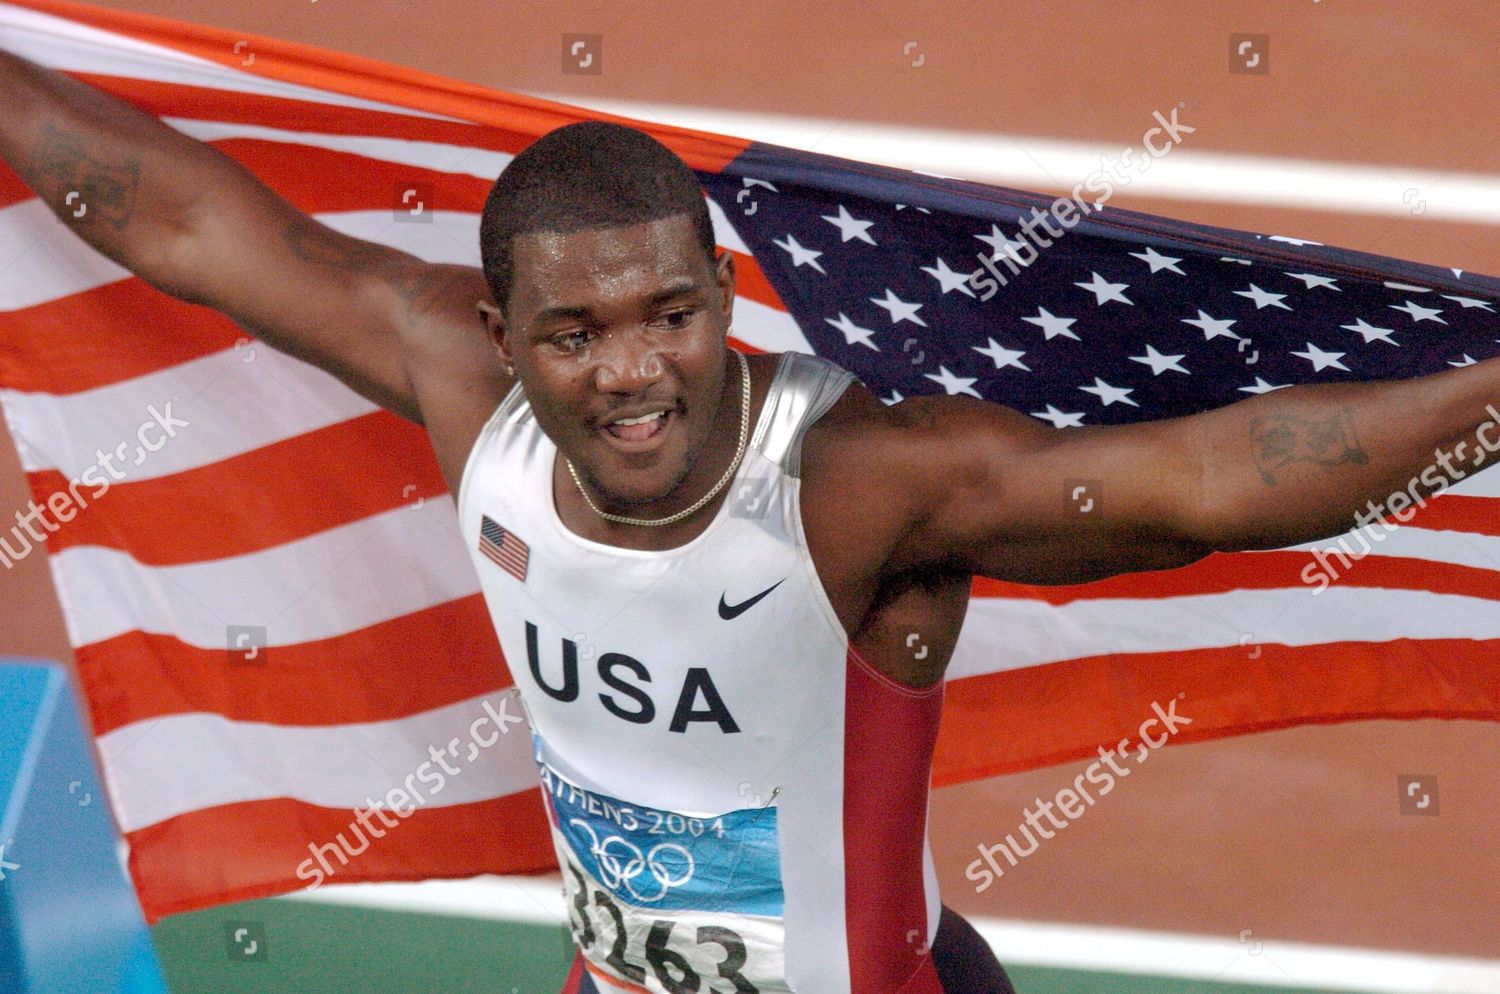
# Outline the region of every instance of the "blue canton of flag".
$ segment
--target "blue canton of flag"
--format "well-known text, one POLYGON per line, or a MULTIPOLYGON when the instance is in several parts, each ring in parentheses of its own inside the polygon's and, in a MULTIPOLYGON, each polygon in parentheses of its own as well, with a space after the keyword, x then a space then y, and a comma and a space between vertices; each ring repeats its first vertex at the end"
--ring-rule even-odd
POLYGON ((702 183, 748 248, 815 351, 853 372, 888 403, 937 390, 999 402, 1062 428, 1188 415, 1296 383, 1405 378, 1478 361, 1500 351, 1500 280, 1281 237, 1246 233, 768 146, 754 144, 719 174, 699 173, 702 183), (1058 203, 1071 206, 1038 228, 1037 217, 1058 203))

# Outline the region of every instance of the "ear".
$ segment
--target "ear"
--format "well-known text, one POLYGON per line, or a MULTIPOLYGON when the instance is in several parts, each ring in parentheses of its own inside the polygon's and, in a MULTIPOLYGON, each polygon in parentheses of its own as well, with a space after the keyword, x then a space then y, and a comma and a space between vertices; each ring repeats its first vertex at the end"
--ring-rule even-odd
POLYGON ((732 323, 733 310, 736 288, 736 279, 732 252, 725 250, 718 255, 716 271, 716 281, 722 295, 722 310, 726 327, 732 323))
POLYGON ((510 376, 514 374, 514 357, 509 348, 506 338, 506 326, 504 314, 492 301, 480 299, 475 303, 485 331, 510 376))

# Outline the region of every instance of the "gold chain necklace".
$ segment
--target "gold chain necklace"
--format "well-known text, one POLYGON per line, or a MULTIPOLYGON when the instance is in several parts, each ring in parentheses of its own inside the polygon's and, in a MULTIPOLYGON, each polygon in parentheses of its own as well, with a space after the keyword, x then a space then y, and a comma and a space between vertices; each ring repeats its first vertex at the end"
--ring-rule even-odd
POLYGON ((745 452, 748 430, 751 387, 747 361, 741 352, 731 349, 738 360, 742 380, 741 403, 741 417, 737 450, 734 458, 714 487, 690 507, 663 518, 655 519, 632 518, 608 513, 601 510, 588 495, 571 461, 565 458, 566 465, 581 495, 592 510, 606 520, 621 523, 646 526, 663 526, 679 521, 703 507, 719 493, 732 477, 745 452))

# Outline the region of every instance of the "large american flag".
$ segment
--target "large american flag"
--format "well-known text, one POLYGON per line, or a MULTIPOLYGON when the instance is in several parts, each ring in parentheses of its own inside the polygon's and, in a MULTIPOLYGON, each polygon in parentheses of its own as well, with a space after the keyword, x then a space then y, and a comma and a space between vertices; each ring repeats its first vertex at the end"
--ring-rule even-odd
MULTIPOLYGON (((50 560, 91 711, 113 810, 131 846, 131 870, 149 917, 294 889, 310 849, 348 830, 354 809, 382 796, 485 713, 502 713, 510 680, 425 436, 317 370, 256 343, 221 315, 169 299, 86 247, 8 170, 0 168, 0 397, 38 505, 68 488, 169 405, 182 426, 47 537, 50 560)), ((1211 229, 1103 207, 1031 261, 1018 225, 1050 198, 646 124, 700 173, 721 248, 735 253, 739 282, 733 345, 746 350, 819 352, 847 367, 886 400, 940 391, 980 396, 1064 429, 1197 412, 1292 383, 1414 376, 1495 355, 1500 282, 1271 236, 1211 229)), ((1080 757, 1132 733, 1152 701, 1183 700, 1185 741, 1313 722, 1372 717, 1500 717, 1500 475, 1480 472, 1462 480, 1316 596, 1301 575, 1318 557, 1314 547, 1218 556, 1184 569, 1047 589, 978 579, 950 672, 934 777, 939 786, 1080 757)), ((490 183, 514 154, 554 126, 597 115, 335 53, 137 15, 31 0, 0 6, 0 44, 123 97, 236 159, 301 209, 337 229, 436 261, 478 265, 477 219, 490 183)), ((337 882, 543 871, 554 867, 526 737, 510 734, 333 877, 337 882)))

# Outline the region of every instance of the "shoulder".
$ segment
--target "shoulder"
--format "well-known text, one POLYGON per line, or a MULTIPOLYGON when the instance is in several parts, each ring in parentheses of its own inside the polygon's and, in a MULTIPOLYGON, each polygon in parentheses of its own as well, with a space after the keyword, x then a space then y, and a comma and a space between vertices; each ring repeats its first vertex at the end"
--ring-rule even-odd
POLYGON ((924 494, 919 478, 902 459, 909 437, 926 430, 921 425, 933 419, 925 404, 886 404, 861 381, 855 378, 822 416, 809 426, 803 440, 801 458, 801 510, 811 545, 837 548, 839 561, 854 564, 859 572, 878 584, 895 555, 903 536, 924 512, 924 494))
POLYGON ((911 549, 926 547, 914 540, 925 526, 956 500, 997 489, 1006 468, 1051 440, 1050 430, 1027 416, 998 404, 964 396, 924 395, 887 404, 857 379, 808 431, 803 447, 804 502, 815 519, 846 522, 840 528, 854 540, 871 546, 870 555, 890 569, 899 571, 933 564, 912 561, 911 549))
POLYGON ((898 470, 902 466, 925 468, 961 464, 981 439, 991 448, 1010 453, 1045 443, 1053 434, 1034 419, 999 404, 965 396, 927 395, 905 398, 893 404, 883 401, 856 377, 823 417, 808 428, 807 446, 816 452, 815 458, 833 465, 861 464, 873 469, 898 470))
POLYGON ((516 381, 507 373, 490 343, 477 304, 492 299, 481 271, 470 267, 447 265, 423 265, 390 280, 387 291, 402 300, 401 342, 408 378, 443 473, 455 495, 467 457, 484 426, 516 381))

